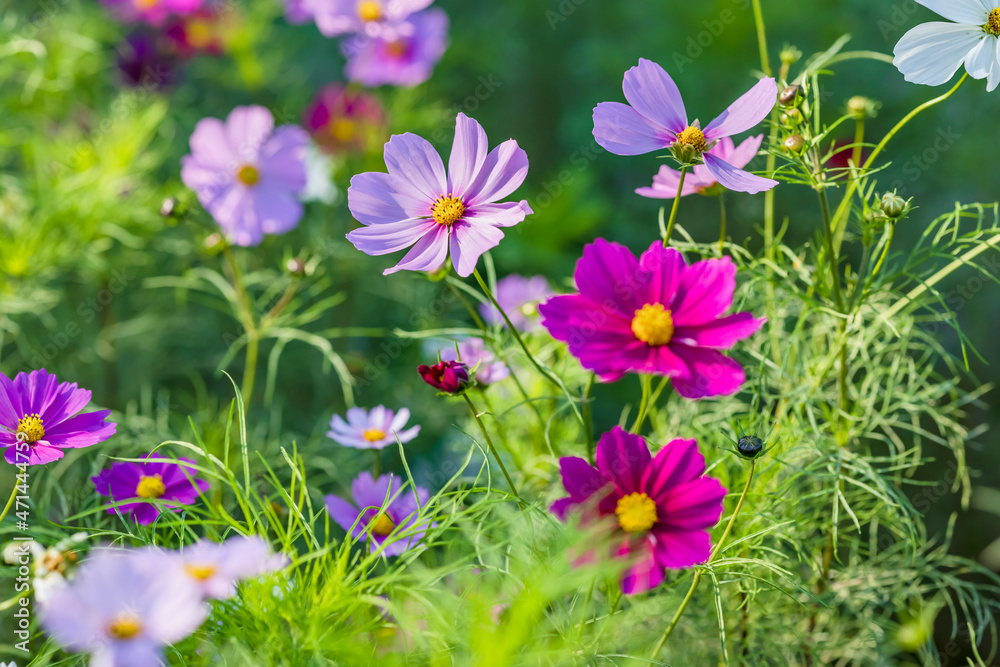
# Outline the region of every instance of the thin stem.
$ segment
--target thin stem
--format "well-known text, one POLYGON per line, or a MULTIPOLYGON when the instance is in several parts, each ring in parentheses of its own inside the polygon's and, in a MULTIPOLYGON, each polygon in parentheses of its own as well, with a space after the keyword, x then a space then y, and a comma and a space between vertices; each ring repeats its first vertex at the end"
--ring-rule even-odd
POLYGON ((524 505, 520 498, 515 485, 512 480, 489 435, 480 417, 479 413, 466 392, 462 395, 470 409, 477 424, 486 442, 491 453, 498 464, 513 494, 523 509, 524 505))
POLYGON ((10 496, 2 512, 0 512, 0 523, 4 519, 14 504, 17 494, 19 486, 16 480, 10 496))
POLYGON ((681 167, 678 186, 667 225, 663 241, 664 247, 668 246, 669 242, 675 223, 687 171, 687 165, 681 167))
POLYGON ((373 476, 377 479, 381 474, 381 458, 379 449, 373 449, 374 460, 373 461, 373 476))
POLYGON ((641 399, 636 419, 631 430, 632 434, 638 434, 640 431, 648 413, 651 393, 652 376, 648 374, 640 374, 640 381, 642 393, 641 399))
POLYGON ((449 288, 471 316, 477 327, 485 333, 489 332, 487 326, 480 316, 469 302, 451 282, 446 282, 449 288))
POLYGON ((588 460, 592 466, 594 463, 595 447, 593 433, 592 414, 590 395, 597 376, 592 373, 584 395, 585 401, 583 407, 584 424, 583 424, 588 460))
POLYGON ((855 168, 861 164, 863 143, 865 134, 865 121, 864 117, 861 117, 856 120, 856 128, 854 141, 855 145, 852 152, 852 161, 855 168))
POLYGON ((893 222, 890 227, 889 237, 886 242, 881 255, 872 273, 866 288, 870 286, 879 272, 887 256, 894 237, 896 226, 893 222))
POLYGON ((244 374, 241 391, 244 406, 249 406, 252 395, 254 386, 258 356, 259 340, 255 331, 248 333, 244 374))
POLYGON ((840 312, 844 312, 844 303, 840 285, 839 264, 834 246, 830 215, 828 202, 824 187, 820 186, 817 190, 823 216, 824 230, 828 256, 827 260, 830 265, 830 269, 833 293, 837 307, 840 312))
MULTIPOLYGON (((700 569, 696 571, 691 585, 680 606, 661 637, 650 657, 651 661, 655 660, 666 643, 694 595, 703 575, 704 570, 700 569)), ((717 543, 710 556, 706 565, 710 565, 717 557, 730 533, 743 505, 753 479, 756 460, 751 460, 749 473, 743 490, 737 504, 721 538, 717 543)))
POLYGON ((224 248, 224 255, 232 272, 234 285, 239 297, 242 308, 241 317, 247 337, 246 357, 243 382, 241 388, 241 392, 244 406, 248 406, 252 396, 255 378, 259 344, 256 326, 254 322, 252 304, 235 256, 230 247, 224 248))
POLYGON ((719 249, 720 255, 724 252, 724 248, 726 236, 727 214, 724 193, 719 195, 720 207, 720 228, 719 249))
POLYGON ((760 56, 762 70, 765 76, 771 76, 771 68, 767 46, 766 33, 766 28, 760 3, 760 0, 752 0, 753 10, 760 56))

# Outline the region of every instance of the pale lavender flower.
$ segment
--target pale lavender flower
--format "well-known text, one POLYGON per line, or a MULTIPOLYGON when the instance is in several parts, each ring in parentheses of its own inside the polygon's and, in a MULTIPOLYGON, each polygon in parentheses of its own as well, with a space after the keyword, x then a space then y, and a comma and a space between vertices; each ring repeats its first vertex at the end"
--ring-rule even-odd
MULTIPOLYGON (((497 282, 495 298, 516 329, 523 331, 529 331, 539 326, 538 305, 555 294, 545 277, 540 275, 529 277, 511 274, 497 282)), ((506 327, 506 323, 499 311, 491 304, 482 303, 479 307, 480 313, 488 324, 500 324, 506 327)))
POLYGON ((471 373, 474 369, 475 380, 479 384, 485 386, 509 377, 510 371, 505 362, 497 361, 494 354, 486 348, 483 340, 478 338, 470 338, 459 342, 457 353, 454 344, 444 347, 440 352, 441 359, 447 361, 455 361, 460 360, 468 366, 471 373))
POLYGON ((369 411, 356 407, 350 408, 346 413, 347 421, 338 415, 334 415, 330 424, 331 429, 326 435, 341 445, 361 449, 382 449, 388 446, 397 444, 397 440, 404 444, 414 439, 420 431, 419 425, 404 429, 411 414, 407 408, 402 408, 396 413, 380 405, 369 411))
POLYGON ((397 33, 402 22, 413 14, 428 7, 434 0, 306 0, 307 6, 321 33, 329 37, 353 33, 374 37, 387 34, 391 37, 397 33))
POLYGON ((341 47, 347 59, 345 74, 348 79, 368 87, 387 85, 410 87, 417 86, 430 78, 436 65, 447 49, 449 20, 446 13, 437 9, 431 9, 413 15, 405 22, 397 26, 392 33, 383 32, 375 36, 359 35, 346 40, 341 47))
POLYGON ((238 536, 221 543, 202 540, 175 552, 161 552, 165 559, 166 569, 172 569, 179 577, 185 577, 195 584, 206 598, 225 599, 235 594, 237 581, 254 578, 284 568, 288 562, 286 556, 273 554, 267 542, 261 538, 238 536))

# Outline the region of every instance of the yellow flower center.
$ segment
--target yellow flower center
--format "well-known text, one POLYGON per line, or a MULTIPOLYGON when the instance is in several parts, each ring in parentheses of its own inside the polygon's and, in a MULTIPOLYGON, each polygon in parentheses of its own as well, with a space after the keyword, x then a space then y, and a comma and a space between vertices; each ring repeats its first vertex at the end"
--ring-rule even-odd
POLYGON ((1000 8, 995 8, 989 14, 987 22, 983 27, 985 32, 993 36, 1000 37, 1000 8))
POLYGON ((376 428, 372 428, 364 431, 362 435, 365 440, 369 442, 377 442, 382 440, 386 437, 386 433, 382 430, 376 428))
POLYGON ((19 441, 30 443, 36 442, 45 436, 45 431, 43 427, 43 423, 38 413, 34 414, 26 415, 19 421, 16 436, 19 441))
POLYGON ((217 567, 213 565, 205 565, 185 564, 185 570, 189 576, 199 581, 204 581, 212 577, 217 571, 217 567))
POLYGON ((205 48, 211 45, 213 37, 213 31, 212 27, 207 21, 200 19, 190 19, 185 26, 185 35, 189 44, 196 49, 200 49, 205 48))
POLYGON ((382 513, 374 520, 369 525, 370 530, 373 535, 382 536, 390 534, 396 526, 391 519, 384 513, 382 513))
POLYGON ((372 0, 366 0, 358 4, 358 13, 360 18, 364 21, 377 21, 381 20, 383 16, 381 7, 379 2, 372 0))
POLYGON ((348 142, 354 139, 357 134, 356 122, 347 119, 340 118, 332 120, 328 127, 329 134, 335 138, 338 142, 348 142))
POLYGON ((161 475, 157 474, 150 476, 142 475, 136 489, 136 496, 142 498, 150 499, 160 498, 165 492, 165 487, 161 475))
POLYGON ((667 345, 672 338, 674 331, 674 325, 671 312, 660 303, 650 303, 635 311, 634 317, 631 326, 632 331, 637 338, 651 346, 667 345))
POLYGON ((633 493, 620 498, 615 509, 621 528, 627 532, 634 533, 648 531, 658 520, 656 504, 646 493, 633 493))
POLYGON ((699 154, 703 152, 707 149, 707 141, 701 129, 693 126, 689 126, 680 133, 676 135, 676 142, 684 146, 691 147, 699 154))
POLYGON ((465 210, 465 206, 459 198, 450 195, 442 196, 435 200, 431 207, 431 212, 434 219, 437 223, 444 225, 451 225, 463 216, 465 210))
POLYGON ((159 4, 159 0, 134 0, 135 7, 141 10, 147 10, 153 8, 159 4))
POLYGON ((254 186, 260 179, 260 175, 258 169, 250 165, 243 165, 237 172, 237 177, 239 181, 248 186, 254 186))
POLYGON ((123 612, 116 617, 107 627, 107 632, 109 636, 115 639, 124 640, 131 639, 140 633, 143 628, 142 624, 135 614, 130 612, 123 612))

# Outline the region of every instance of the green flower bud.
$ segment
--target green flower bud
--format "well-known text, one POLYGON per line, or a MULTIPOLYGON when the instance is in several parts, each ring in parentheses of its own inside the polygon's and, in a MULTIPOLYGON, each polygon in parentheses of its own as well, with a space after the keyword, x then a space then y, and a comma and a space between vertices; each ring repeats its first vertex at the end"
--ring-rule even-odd
POLYGON ((784 140, 783 145, 785 149, 794 154, 798 154, 805 148, 805 140, 803 136, 797 134, 791 136, 784 140))
POLYGON ((802 52, 793 46, 786 44, 780 54, 780 59, 783 65, 790 66, 796 63, 802 57, 802 52))
POLYGON ((908 202, 899 196, 894 192, 884 194, 881 201, 881 210, 885 216, 895 219, 903 216, 907 208, 908 202))
POLYGON ((782 122, 787 126, 792 127, 798 126, 804 119, 802 112, 797 108, 789 108, 786 112, 782 113, 781 118, 782 122))
POLYGON ((300 258, 291 258, 286 264, 286 268, 289 273, 297 277, 304 277, 307 272, 307 267, 305 261, 300 258))
POLYGON ((779 95, 779 101, 783 107, 794 107, 802 98, 802 88, 798 85, 793 85, 785 88, 779 95))

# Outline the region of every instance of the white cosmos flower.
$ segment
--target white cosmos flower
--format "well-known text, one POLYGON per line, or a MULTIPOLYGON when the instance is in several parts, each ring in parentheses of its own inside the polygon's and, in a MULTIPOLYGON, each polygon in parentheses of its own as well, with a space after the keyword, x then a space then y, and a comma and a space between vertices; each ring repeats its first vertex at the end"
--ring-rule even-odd
POLYGON ((920 4, 955 23, 935 22, 922 24, 907 32, 897 44, 894 51, 894 64, 903 73, 906 80, 915 83, 936 86, 948 82, 963 63, 970 76, 976 79, 986 78, 989 92, 994 90, 1000 82, 1000 0, 916 0, 920 4))

